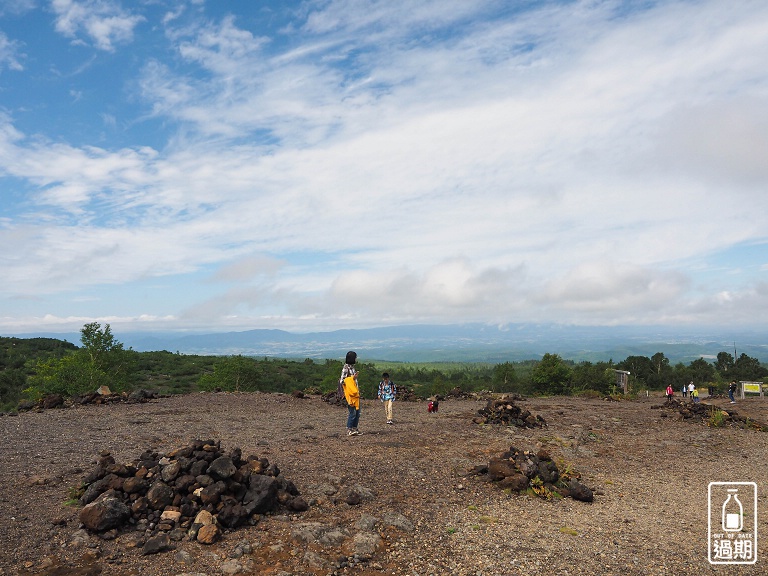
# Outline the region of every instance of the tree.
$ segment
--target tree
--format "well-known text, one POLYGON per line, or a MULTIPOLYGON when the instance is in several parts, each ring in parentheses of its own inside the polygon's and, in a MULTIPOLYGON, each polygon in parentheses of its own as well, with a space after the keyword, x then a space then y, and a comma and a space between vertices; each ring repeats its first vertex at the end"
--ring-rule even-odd
POLYGON ((702 358, 699 358, 691 362, 688 368, 691 380, 700 385, 705 383, 714 382, 716 379, 716 373, 715 368, 713 365, 702 358))
POLYGON ((129 387, 129 379, 133 374, 132 359, 121 343, 114 338, 108 324, 103 328, 96 322, 84 325, 81 331, 81 341, 83 346, 72 353, 63 357, 39 361, 35 368, 35 374, 29 378, 31 386, 25 390, 26 394, 36 399, 48 393, 58 393, 71 396, 95 392, 100 386, 108 386, 111 392, 122 392, 129 387))
POLYGON ((634 383, 632 389, 637 389, 637 386, 649 386, 649 381, 653 381, 656 373, 656 370, 651 359, 644 356, 628 356, 627 358, 616 365, 616 369, 628 371, 630 374, 629 378, 631 383, 634 383))
POLYGON ((759 360, 742 353, 734 363, 733 372, 730 379, 736 379, 748 381, 752 381, 759 380, 768 375, 768 370, 761 366, 759 360))
POLYGON ((117 341, 111 332, 110 325, 106 324, 102 330, 99 323, 94 322, 85 325, 81 330, 81 342, 83 346, 76 354, 81 357, 85 369, 84 378, 87 382, 84 389, 94 391, 103 385, 109 386, 112 391, 122 391, 127 385, 129 359, 125 352, 123 344, 117 341))
POLYGON ((556 395, 568 394, 570 392, 569 387, 571 376, 571 370, 559 355, 546 353, 533 370, 531 379, 534 385, 534 389, 540 393, 556 395))
POLYGON ((661 389, 665 388, 672 371, 669 359, 661 352, 657 352, 650 358, 650 362, 653 372, 646 375, 646 383, 650 389, 661 389))
POLYGON ((26 383, 26 376, 22 370, 18 369, 14 369, 8 370, 4 369, 0 371, 0 412, 4 406, 9 406, 18 400, 18 395, 26 383))
POLYGON ((515 371, 513 363, 505 362, 504 363, 495 365, 493 369, 491 384, 491 388, 493 392, 507 392, 516 391, 518 382, 518 378, 515 371))
POLYGON ((690 381, 692 379, 690 369, 681 362, 677 362, 674 366, 671 372, 669 380, 674 390, 681 390, 683 385, 687 385, 690 381))
POLYGON ((326 359, 322 371, 323 376, 320 385, 321 391, 324 393, 328 393, 337 390, 340 374, 343 367, 343 362, 335 360, 326 359))
POLYGON ((734 358, 729 352, 722 351, 717 354, 716 361, 714 364, 715 368, 723 379, 730 379, 730 373, 734 366, 734 358))
POLYGON ((654 369, 656 373, 660 375, 664 371, 670 367, 670 362, 668 358, 661 352, 657 352, 650 359, 654 369))
POLYGON ((259 364, 255 359, 245 357, 241 355, 234 355, 223 359, 215 364, 213 374, 205 374, 200 378, 199 387, 203 390, 211 391, 217 389, 231 392, 252 391, 258 390, 261 379, 259 364))
POLYGON ((615 375, 611 362, 598 362, 594 364, 585 361, 578 364, 573 368, 571 378, 570 387, 572 392, 578 392, 588 390, 593 390, 605 394, 609 394, 615 381, 615 375))

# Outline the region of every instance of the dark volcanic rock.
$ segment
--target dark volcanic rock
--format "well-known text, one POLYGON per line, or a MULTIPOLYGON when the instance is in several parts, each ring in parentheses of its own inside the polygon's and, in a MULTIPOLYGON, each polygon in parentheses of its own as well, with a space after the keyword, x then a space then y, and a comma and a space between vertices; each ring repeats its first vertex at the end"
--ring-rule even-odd
POLYGON ((511 475, 507 476, 500 480, 499 485, 500 487, 514 491, 519 492, 526 490, 530 484, 530 479, 522 473, 516 473, 511 475))
POLYGON ((213 461, 210 465, 208 470, 208 474, 220 480, 225 480, 231 477, 237 470, 231 458, 227 456, 221 456, 213 461))
POLYGON ((60 394, 48 394, 41 400, 41 404, 42 408, 46 409, 59 408, 64 405, 64 397, 60 394))
POLYGON ((514 461, 503 458, 493 458, 489 461, 487 474, 491 480, 500 480, 512 475, 519 474, 520 472, 514 461))
POLYGON ((542 416, 534 416, 528 411, 515 404, 515 398, 506 395, 499 398, 488 400, 486 406, 478 411, 478 416, 473 420, 477 423, 494 424, 509 426, 526 427, 530 428, 546 426, 546 422, 542 416))
POLYGON ((96 532, 100 532, 114 528, 120 527, 131 515, 131 510, 122 501, 115 497, 106 497, 86 505, 79 513, 79 521, 88 529, 96 532))
POLYGON ((741 416, 733 409, 722 409, 714 405, 701 402, 682 401, 675 398, 665 400, 663 404, 651 406, 652 409, 662 409, 678 413, 683 419, 695 422, 706 422, 711 426, 733 426, 761 431, 768 431, 768 424, 741 416))
POLYGON ((550 460, 544 461, 539 460, 537 468, 539 477, 541 478, 544 483, 551 483, 553 484, 559 480, 559 471, 555 463, 550 460))
POLYGON ((167 485, 160 481, 153 483, 146 494, 147 500, 150 507, 156 510, 162 510, 173 502, 174 496, 173 490, 167 485))
POLYGON ((155 554, 167 550, 171 548, 170 537, 166 534, 161 534, 147 540, 142 549, 142 555, 146 555, 155 554))
POLYGON ((586 502, 592 502, 594 498, 592 490, 586 486, 575 480, 573 480, 569 483, 568 488, 569 494, 573 499, 586 502))
POLYGON ((497 457, 491 458, 487 466, 476 466, 471 472, 480 475, 485 475, 488 480, 497 484, 502 488, 515 492, 528 491, 540 496, 548 498, 555 496, 571 497, 577 500, 588 502, 593 502, 593 493, 589 488, 574 479, 579 476, 568 470, 563 474, 546 451, 541 449, 538 453, 520 450, 511 446, 507 451, 497 457))
POLYGON ((236 448, 224 455, 219 442, 195 440, 189 445, 165 456, 152 451, 144 451, 132 465, 117 464, 108 452, 101 453, 95 470, 86 475, 86 486, 80 501, 85 506, 80 513, 83 526, 103 536, 113 529, 115 538, 121 529, 132 525, 143 531, 149 526, 152 534, 160 536, 148 540, 143 552, 150 555, 168 548, 167 538, 183 532, 203 510, 213 516, 218 526, 205 534, 201 542, 211 543, 219 538, 220 528, 233 529, 244 524, 256 524, 260 515, 283 509, 298 513, 307 510, 308 505, 292 482, 284 478, 275 464, 252 455, 243 461, 241 449, 236 448))

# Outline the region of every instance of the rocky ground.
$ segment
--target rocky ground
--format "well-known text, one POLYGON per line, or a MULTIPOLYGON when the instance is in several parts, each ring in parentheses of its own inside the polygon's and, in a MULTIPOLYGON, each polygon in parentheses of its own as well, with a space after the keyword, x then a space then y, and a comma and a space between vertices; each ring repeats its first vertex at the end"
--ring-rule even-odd
POLYGON ((478 413, 487 403, 480 400, 445 400, 437 413, 428 414, 426 402, 395 402, 395 425, 386 425, 381 403, 363 400, 360 436, 348 437, 344 426, 346 410, 322 401, 320 397, 296 398, 288 395, 205 393, 130 403, 73 406, 0 416, 0 576, 108 575, 209 576, 224 574, 307 575, 600 575, 765 574, 768 569, 761 539, 755 566, 711 566, 707 558, 709 481, 753 481, 758 483, 758 533, 765 534, 768 515, 764 481, 768 451, 768 433, 754 429, 753 422, 768 422, 768 399, 750 398, 733 406, 721 398, 712 402, 749 418, 747 427, 736 418, 713 428, 706 419, 685 417, 677 407, 661 408, 662 397, 617 402, 600 399, 554 398, 520 400, 517 404, 546 422, 545 426, 523 427, 479 423, 478 413), (145 555, 148 531, 119 530, 102 537, 80 527, 80 505, 68 502, 105 451, 118 463, 134 463, 146 450, 165 455, 196 440, 216 439, 224 452, 237 448, 277 466, 282 476, 293 483, 310 507, 304 512, 281 508, 249 525, 226 531, 213 544, 202 544, 175 530, 166 550, 145 555), (475 470, 511 448, 549 454, 560 470, 581 474, 580 481, 594 492, 594 502, 512 493, 475 470))

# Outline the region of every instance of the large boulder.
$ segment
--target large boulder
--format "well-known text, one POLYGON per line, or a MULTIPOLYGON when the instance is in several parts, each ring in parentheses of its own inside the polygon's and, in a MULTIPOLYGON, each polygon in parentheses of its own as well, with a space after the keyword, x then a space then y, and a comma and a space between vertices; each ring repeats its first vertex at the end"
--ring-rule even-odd
POLYGON ((101 532, 115 528, 119 528, 127 521, 131 514, 131 510, 118 498, 106 496, 87 505, 79 512, 79 521, 88 529, 95 532, 101 532))

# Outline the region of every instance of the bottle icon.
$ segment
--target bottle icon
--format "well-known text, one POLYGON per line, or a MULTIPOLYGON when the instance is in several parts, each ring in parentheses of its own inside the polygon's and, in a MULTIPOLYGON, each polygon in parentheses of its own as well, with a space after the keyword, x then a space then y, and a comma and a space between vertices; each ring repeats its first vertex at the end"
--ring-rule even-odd
POLYGON ((727 489, 728 496, 723 505, 722 510, 722 527, 725 532, 740 532, 743 528, 743 507, 738 498, 738 489, 727 489))

